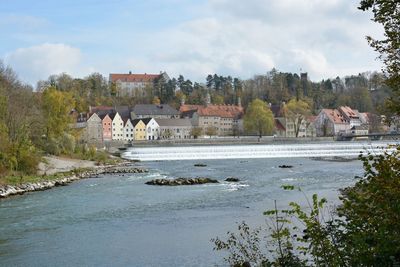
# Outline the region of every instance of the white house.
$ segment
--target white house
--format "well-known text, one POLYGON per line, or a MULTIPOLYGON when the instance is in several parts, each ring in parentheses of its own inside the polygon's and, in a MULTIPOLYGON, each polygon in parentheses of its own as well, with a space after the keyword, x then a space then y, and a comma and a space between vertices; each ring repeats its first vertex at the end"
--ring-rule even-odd
POLYGON ((158 140, 160 137, 160 128, 158 124, 155 119, 151 118, 144 118, 146 119, 141 119, 146 126, 146 140, 158 140))
POLYGON ((123 136, 124 132, 123 130, 124 128, 124 124, 122 119, 118 112, 114 113, 113 112, 110 116, 112 120, 112 140, 123 140, 123 136))
POLYGON ((134 127, 130 119, 128 118, 127 117, 124 121, 123 134, 123 140, 127 141, 131 141, 134 140, 134 127))
POLYGON ((350 122, 343 115, 339 110, 335 109, 322 109, 316 119, 315 124, 316 129, 317 133, 317 136, 335 136, 344 133, 350 133, 350 122))

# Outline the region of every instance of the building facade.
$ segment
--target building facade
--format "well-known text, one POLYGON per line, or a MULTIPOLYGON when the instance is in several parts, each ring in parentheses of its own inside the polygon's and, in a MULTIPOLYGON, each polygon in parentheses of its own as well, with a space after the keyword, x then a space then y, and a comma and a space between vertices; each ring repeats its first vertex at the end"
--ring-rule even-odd
POLYGON ((95 113, 94 113, 88 118, 85 133, 85 140, 87 140, 87 142, 102 142, 103 140, 103 127, 101 118, 95 113))
POLYGON ((116 140, 120 141, 125 139, 123 139, 124 135, 124 130, 123 132, 124 127, 124 123, 121 117, 118 112, 110 114, 110 118, 112 119, 112 140, 116 140))
POLYGON ((146 74, 148 73, 140 74, 133 74, 130 72, 126 74, 110 74, 109 79, 111 86, 115 86, 117 92, 119 96, 127 96, 131 97, 146 96, 146 89, 150 88, 150 90, 153 86, 154 81, 158 78, 162 77, 166 81, 170 80, 168 76, 164 71, 159 74, 146 74))
POLYGON ((108 141, 112 140, 112 120, 108 114, 103 114, 105 115, 101 115, 100 117, 102 121, 103 139, 104 141, 108 141))
POLYGON ((123 120, 124 124, 123 131, 123 140, 128 141, 133 141, 134 139, 134 127, 130 119, 128 118, 127 118, 123 120))
POLYGON ((243 124, 242 119, 244 112, 242 106, 230 105, 214 105, 208 104, 204 106, 202 105, 182 105, 180 108, 181 114, 185 117, 190 118, 193 126, 195 127, 199 127, 203 129, 203 133, 208 131, 209 128, 214 128, 217 135, 222 136, 233 135, 237 135, 243 131, 243 124))
POLYGON ((140 119, 135 119, 131 121, 134 128, 134 140, 137 141, 142 141, 146 140, 146 126, 144 122, 140 119))
POLYGON ((187 119, 155 119, 159 126, 160 132, 160 139, 168 140, 185 139, 190 139, 191 137, 191 133, 192 127, 191 122, 190 120, 186 118, 187 119))
POLYGON ((160 137, 160 128, 158 124, 154 118, 145 118, 140 120, 145 124, 146 128, 145 129, 146 136, 146 140, 158 140, 160 137))

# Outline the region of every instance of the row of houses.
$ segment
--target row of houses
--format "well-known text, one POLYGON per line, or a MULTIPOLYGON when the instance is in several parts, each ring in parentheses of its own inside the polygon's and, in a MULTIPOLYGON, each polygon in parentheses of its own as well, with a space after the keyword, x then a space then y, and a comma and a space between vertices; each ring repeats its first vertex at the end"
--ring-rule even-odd
POLYGON ((275 132, 277 137, 287 137, 291 138, 296 137, 335 136, 346 134, 363 135, 367 135, 369 132, 371 116, 374 116, 369 113, 362 113, 347 106, 341 106, 336 109, 322 109, 317 116, 306 116, 301 122, 298 132, 296 136, 295 126, 293 120, 287 119, 283 113, 285 103, 281 105, 269 105, 272 112, 273 112, 275 120, 275 132))
POLYGON ((206 105, 182 105, 179 111, 166 104, 155 105, 143 104, 139 104, 131 109, 126 106, 115 107, 103 106, 90 107, 87 114, 73 114, 76 118, 77 123, 75 127, 83 128, 83 139, 88 142, 100 142, 112 140, 120 141, 147 140, 172 139, 186 139, 193 138, 191 130, 195 127, 200 128, 204 134, 211 126, 215 131, 215 135, 231 135, 237 130, 242 128, 243 107, 239 106, 225 105, 211 105, 208 101, 206 105))
MULTIPOLYGON (((89 108, 88 114, 78 114, 77 119, 77 125, 84 129, 83 139, 89 142, 100 142, 112 140, 130 142, 134 140, 141 141, 145 140, 176 139, 192 139, 192 129, 196 127, 201 129, 204 135, 212 127, 214 134, 220 136, 243 135, 243 119, 244 111, 240 104, 240 98, 237 105, 212 105, 208 98, 205 105, 188 105, 182 102, 179 111, 166 104, 157 105, 139 104, 131 109, 126 106, 116 107, 98 106, 89 108)), ((308 116, 303 119, 297 132, 293 121, 284 116, 284 105, 268 105, 275 117, 275 136, 290 138, 299 137, 332 136, 351 133, 359 135, 368 134, 369 122, 369 113, 361 113, 346 106, 342 106, 337 109, 322 109, 318 116, 308 116)))

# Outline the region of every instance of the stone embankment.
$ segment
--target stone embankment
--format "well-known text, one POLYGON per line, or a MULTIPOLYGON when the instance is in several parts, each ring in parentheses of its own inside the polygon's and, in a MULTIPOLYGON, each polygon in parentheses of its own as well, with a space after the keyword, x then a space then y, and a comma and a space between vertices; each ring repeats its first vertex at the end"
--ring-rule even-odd
POLYGON ((74 181, 87 178, 97 178, 101 175, 110 174, 140 173, 144 173, 148 172, 148 170, 140 168, 123 166, 119 165, 115 165, 113 166, 99 166, 94 169, 72 173, 71 175, 64 177, 58 179, 45 181, 34 183, 28 183, 17 185, 0 185, 0 198, 5 198, 14 195, 18 195, 23 194, 27 192, 37 191, 41 191, 49 189, 58 186, 64 186, 74 181))

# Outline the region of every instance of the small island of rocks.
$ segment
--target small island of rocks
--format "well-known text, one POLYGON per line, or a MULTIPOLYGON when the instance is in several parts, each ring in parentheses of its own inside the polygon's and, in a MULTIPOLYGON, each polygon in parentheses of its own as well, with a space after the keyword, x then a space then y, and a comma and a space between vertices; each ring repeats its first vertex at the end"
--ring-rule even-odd
POLYGON ((189 185, 205 184, 210 183, 219 183, 217 180, 209 178, 203 177, 199 177, 201 178, 186 178, 166 179, 157 179, 151 180, 145 183, 145 184, 150 185, 169 186, 189 185))

